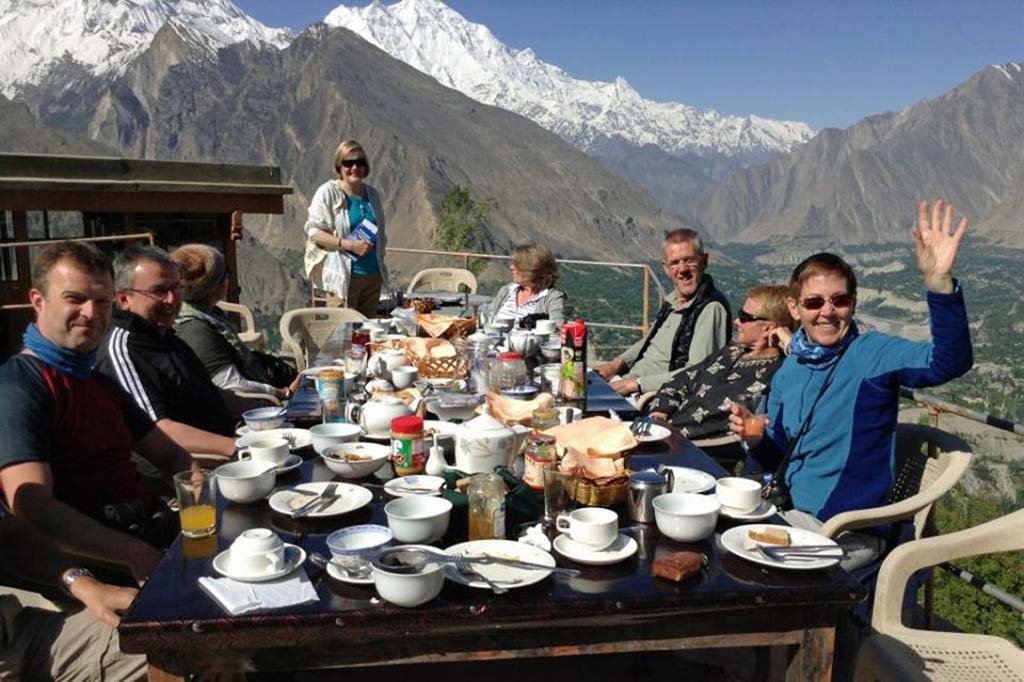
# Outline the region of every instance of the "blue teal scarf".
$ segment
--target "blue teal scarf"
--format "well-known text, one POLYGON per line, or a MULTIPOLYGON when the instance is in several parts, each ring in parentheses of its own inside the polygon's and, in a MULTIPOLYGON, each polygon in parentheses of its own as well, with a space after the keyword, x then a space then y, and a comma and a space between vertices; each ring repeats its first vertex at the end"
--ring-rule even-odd
POLYGON ((82 380, 88 378, 95 363, 97 355, 95 350, 87 354, 84 354, 58 346, 44 337, 39 330, 36 324, 32 323, 28 327, 23 336, 23 345, 44 362, 75 379, 82 380))
POLYGON ((809 340, 803 327, 798 330, 791 339, 789 347, 789 354, 796 357, 798 361, 805 364, 820 365, 826 364, 842 354, 853 340, 860 334, 855 322, 851 321, 848 331, 840 342, 832 346, 822 346, 809 340))

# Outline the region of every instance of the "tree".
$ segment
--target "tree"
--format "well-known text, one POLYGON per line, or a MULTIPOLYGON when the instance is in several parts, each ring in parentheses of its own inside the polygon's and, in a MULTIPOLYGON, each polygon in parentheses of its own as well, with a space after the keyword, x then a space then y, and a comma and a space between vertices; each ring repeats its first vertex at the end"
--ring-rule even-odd
MULTIPOLYGON (((435 249, 449 251, 467 251, 478 248, 480 240, 486 230, 489 214, 497 204, 492 200, 476 201, 471 195, 468 187, 456 185, 440 202, 438 223, 432 235, 432 245, 435 249)), ((469 269, 477 275, 487 265, 482 258, 470 262, 469 269)))

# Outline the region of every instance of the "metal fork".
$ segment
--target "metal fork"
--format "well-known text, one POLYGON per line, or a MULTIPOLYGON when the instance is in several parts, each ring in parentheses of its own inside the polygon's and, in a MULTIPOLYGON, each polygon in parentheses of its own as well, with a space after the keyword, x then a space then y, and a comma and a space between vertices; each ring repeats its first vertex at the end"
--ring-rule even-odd
MULTIPOLYGON (((455 564, 457 571, 463 576, 470 580, 478 579, 486 583, 494 594, 502 594, 507 593, 509 589, 498 584, 486 576, 475 569, 469 564, 455 564)), ((521 582, 521 580, 517 580, 513 582, 521 582)))
POLYGON ((311 501, 291 515, 292 519, 302 518, 314 511, 322 511, 331 505, 340 496, 335 492, 339 483, 333 482, 326 485, 319 497, 311 501))
POLYGON ((636 436, 643 436, 650 435, 652 429, 653 423, 649 418, 641 418, 633 421, 630 427, 631 432, 636 436))

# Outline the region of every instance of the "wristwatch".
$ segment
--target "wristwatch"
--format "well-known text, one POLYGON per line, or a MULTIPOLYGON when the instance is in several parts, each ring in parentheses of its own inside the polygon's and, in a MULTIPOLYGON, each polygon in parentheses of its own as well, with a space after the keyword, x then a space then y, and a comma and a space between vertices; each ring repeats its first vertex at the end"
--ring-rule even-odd
POLYGON ((70 595, 72 586, 80 577, 94 577, 91 571, 85 568, 78 567, 76 568, 70 568, 64 571, 61 576, 61 580, 64 588, 70 595))

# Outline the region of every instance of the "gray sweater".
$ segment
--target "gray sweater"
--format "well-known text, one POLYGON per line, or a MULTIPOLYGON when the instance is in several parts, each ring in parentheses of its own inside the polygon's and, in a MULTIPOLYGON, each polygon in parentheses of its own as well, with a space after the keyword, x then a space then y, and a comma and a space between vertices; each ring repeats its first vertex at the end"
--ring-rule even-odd
MULTIPOLYGON (((561 289, 550 287, 544 297, 537 302, 537 313, 546 315, 560 327, 565 321, 565 315, 564 311, 566 295, 561 289)), ((492 302, 492 313, 497 314, 510 295, 514 284, 510 283, 501 288, 496 294, 492 302)))

